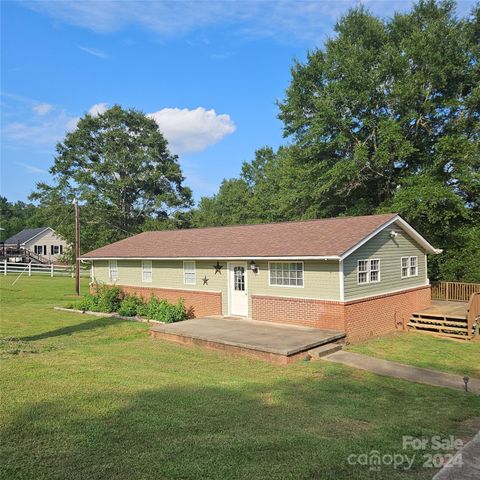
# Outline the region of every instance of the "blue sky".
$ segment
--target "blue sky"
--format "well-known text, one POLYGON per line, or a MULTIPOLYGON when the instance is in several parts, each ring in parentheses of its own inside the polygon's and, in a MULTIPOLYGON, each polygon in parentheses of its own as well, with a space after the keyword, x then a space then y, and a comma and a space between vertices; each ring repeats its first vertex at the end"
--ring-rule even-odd
MULTIPOLYGON (((169 141, 173 152, 178 154, 188 186, 193 189, 195 199, 215 193, 222 179, 238 175, 242 162, 253 159, 256 149, 266 145, 276 147, 284 142, 276 101, 282 98, 290 80, 290 67, 294 58, 304 60, 307 51, 321 45, 332 32, 336 19, 350 7, 359 3, 353 0, 207 2, 155 1, 2 1, 1 6, 2 37, 1 66, 1 194, 12 200, 26 200, 38 181, 51 181, 47 170, 52 165, 55 145, 84 113, 90 111, 95 114, 114 104, 136 108, 152 115, 169 141)), ((395 10, 405 11, 411 5, 410 1, 369 0, 362 3, 379 16, 391 16, 395 10)), ((474 4, 473 0, 459 1, 458 14, 467 14, 474 4)))

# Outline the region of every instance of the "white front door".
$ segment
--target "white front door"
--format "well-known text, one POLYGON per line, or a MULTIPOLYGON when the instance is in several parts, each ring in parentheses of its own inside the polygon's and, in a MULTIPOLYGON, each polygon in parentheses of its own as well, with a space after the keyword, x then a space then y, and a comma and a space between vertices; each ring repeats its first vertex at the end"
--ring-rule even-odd
POLYGON ((232 315, 248 316, 248 297, 247 274, 247 264, 242 262, 238 263, 229 263, 229 297, 230 309, 229 313, 232 315))

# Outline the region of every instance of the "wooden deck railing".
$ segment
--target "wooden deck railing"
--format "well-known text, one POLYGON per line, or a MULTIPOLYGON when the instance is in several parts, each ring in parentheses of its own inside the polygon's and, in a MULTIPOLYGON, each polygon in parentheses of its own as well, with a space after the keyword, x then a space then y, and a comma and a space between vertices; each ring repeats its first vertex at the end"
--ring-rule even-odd
POLYGON ((467 312, 467 320, 469 336, 473 333, 474 335, 478 334, 479 325, 480 319, 480 293, 476 292, 471 295, 467 312), (475 331, 473 330, 475 325, 475 331))
POLYGON ((480 284, 476 283, 441 282, 432 282, 431 297, 434 300, 459 301, 468 302, 474 293, 480 292, 480 284))

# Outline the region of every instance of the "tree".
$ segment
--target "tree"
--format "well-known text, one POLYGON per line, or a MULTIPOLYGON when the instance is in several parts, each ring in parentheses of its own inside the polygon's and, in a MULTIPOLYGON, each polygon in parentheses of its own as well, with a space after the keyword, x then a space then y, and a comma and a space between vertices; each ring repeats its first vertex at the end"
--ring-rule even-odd
POLYGON ((185 209, 191 205, 191 190, 183 186, 184 179, 176 156, 169 152, 167 142, 154 120, 133 109, 125 110, 118 106, 114 106, 102 114, 95 116, 88 114, 80 119, 75 130, 67 134, 63 142, 56 145, 57 154, 50 172, 54 177, 54 185, 40 183, 31 198, 38 201, 48 214, 51 225, 69 239, 73 238, 72 208, 71 204, 74 197, 78 198, 81 205, 82 245, 83 251, 111 242, 140 231, 149 223, 158 226, 180 219, 185 209))
POLYGON ((3 241, 26 228, 33 228, 43 226, 41 218, 39 214, 39 209, 33 204, 20 201, 16 202, 9 202, 6 197, 0 196, 0 226, 3 230, 0 233, 0 240, 3 241))
MULTIPOLYGON (((384 20, 375 17, 362 7, 352 9, 336 23, 334 37, 328 40, 323 48, 309 53, 305 63, 295 62, 292 69, 292 79, 284 100, 279 103, 279 117, 284 123, 284 133, 290 144, 276 152, 264 152, 242 168, 241 178, 247 182, 250 197, 245 221, 287 220, 391 212, 398 212, 437 246, 444 249, 444 253, 432 259, 432 278, 480 281, 480 250, 478 246, 478 228, 480 215, 480 6, 475 7, 470 17, 459 20, 455 15, 455 3, 451 1, 420 0, 409 12, 395 14, 393 18, 384 20)), ((222 196, 220 192, 213 200, 221 211, 222 196)), ((227 210, 222 222, 230 223, 227 210)), ((199 208, 208 205, 210 200, 205 199, 199 208)))

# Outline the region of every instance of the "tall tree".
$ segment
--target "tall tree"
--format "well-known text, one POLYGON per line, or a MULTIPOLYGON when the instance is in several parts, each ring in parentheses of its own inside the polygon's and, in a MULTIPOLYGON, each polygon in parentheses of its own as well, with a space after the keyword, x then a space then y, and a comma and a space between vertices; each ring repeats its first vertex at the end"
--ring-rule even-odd
POLYGON ((281 103, 279 117, 284 123, 284 133, 290 144, 259 164, 257 159, 243 167, 242 175, 247 182, 253 203, 249 202, 250 219, 294 219, 366 214, 396 210, 445 252, 431 261, 433 278, 480 280, 480 252, 477 235, 480 216, 480 6, 475 7, 469 18, 456 18, 454 1, 420 0, 409 12, 397 14, 386 20, 377 18, 361 7, 350 10, 335 26, 335 36, 328 40, 323 48, 310 52, 305 63, 295 62, 292 71, 292 80, 281 103), (469 259, 463 258, 460 251, 471 252, 469 259))
POLYGON ((54 185, 40 183, 31 198, 40 202, 50 218, 53 227, 68 238, 73 237, 73 224, 69 215, 73 198, 78 197, 81 207, 83 250, 93 248, 142 230, 148 222, 158 226, 182 215, 183 211, 191 205, 191 190, 183 186, 184 179, 176 156, 169 152, 167 142, 154 120, 135 110, 125 110, 118 106, 114 106, 102 114, 95 116, 87 114, 79 121, 75 130, 67 134, 63 142, 57 144, 57 154, 50 172, 54 177, 54 185))

